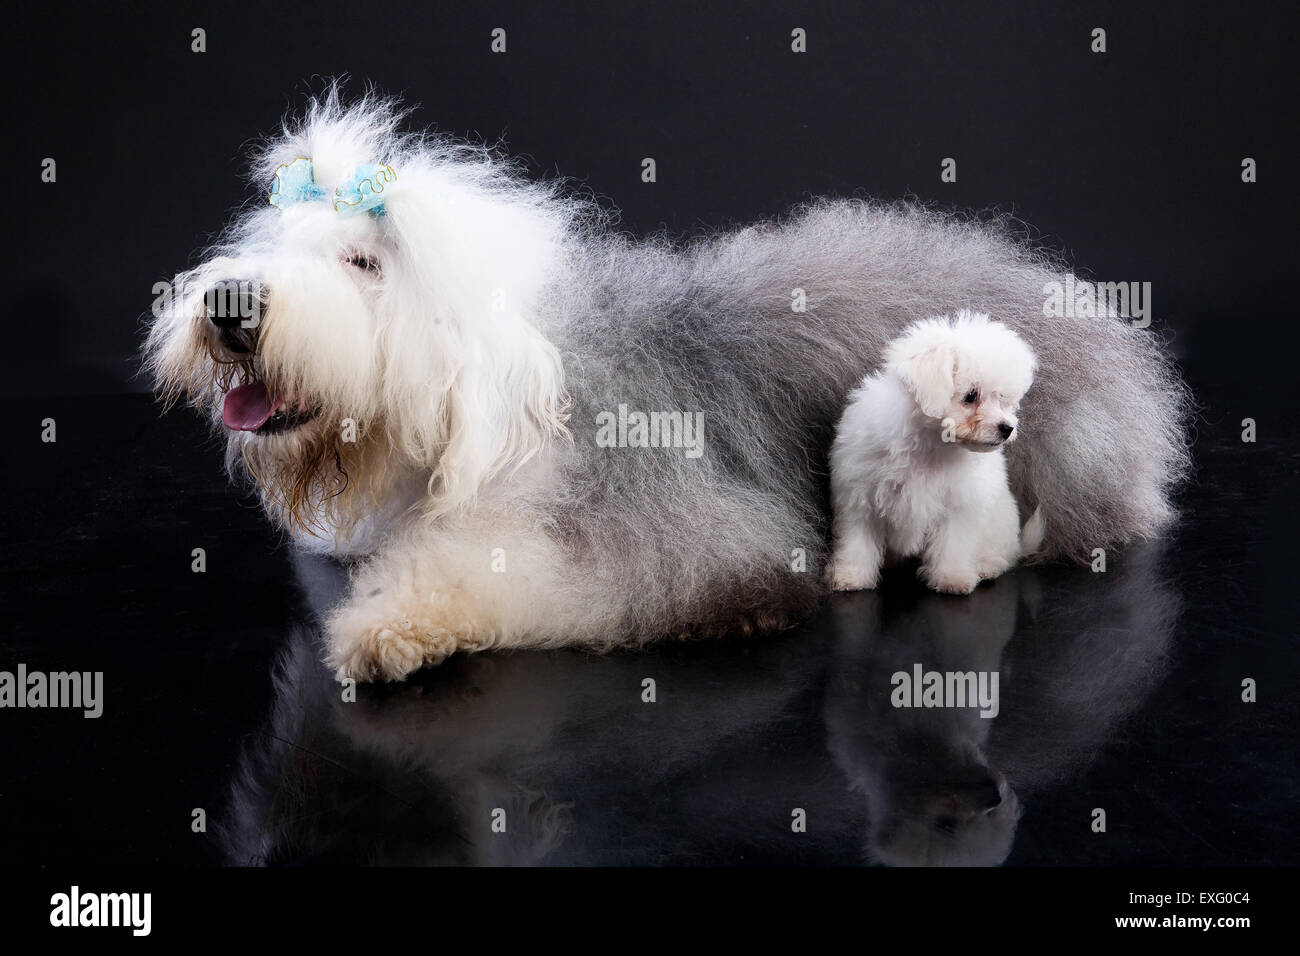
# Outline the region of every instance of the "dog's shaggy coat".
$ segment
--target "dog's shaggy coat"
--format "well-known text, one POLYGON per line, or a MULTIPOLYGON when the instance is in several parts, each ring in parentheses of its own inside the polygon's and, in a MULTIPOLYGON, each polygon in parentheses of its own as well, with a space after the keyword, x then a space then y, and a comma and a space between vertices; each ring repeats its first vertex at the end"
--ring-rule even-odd
POLYGON ((1021 334, 1039 357, 1040 371, 1020 414, 1026 438, 1006 450, 1012 489, 1023 509, 1043 508, 1045 555, 1085 561, 1094 549, 1155 535, 1172 515, 1168 494, 1187 468, 1185 388, 1152 334, 1117 318, 1045 318, 1045 286, 1066 272, 1005 228, 907 205, 825 200, 811 203, 783 219, 680 245, 667 240, 637 241, 611 229, 609 217, 556 184, 531 184, 495 152, 399 132, 399 111, 373 96, 347 108, 332 90, 258 155, 254 179, 264 196, 279 166, 310 156, 318 183, 330 191, 362 163, 388 162, 398 175, 385 194, 384 215, 339 216, 326 200, 283 209, 251 204, 198 266, 176 277, 177 296, 151 326, 145 354, 162 393, 187 396, 220 423, 223 395, 233 383, 256 381, 314 411, 314 419, 283 434, 229 431, 229 462, 255 479, 269 513, 309 546, 362 557, 349 596, 328 620, 330 661, 341 677, 397 679, 454 651, 489 647, 634 644, 665 635, 732 632, 783 626, 809 613, 824 594, 827 450, 849 389, 879 365, 886 343, 917 318, 968 308, 989 314, 1021 334), (692 458, 683 448, 609 447, 597 442, 598 418, 624 407, 645 412, 704 413, 703 455, 692 458), (219 280, 256 279, 266 296, 255 355, 231 358, 214 345, 202 292, 219 280), (795 289, 806 292, 806 312, 791 309, 795 289))

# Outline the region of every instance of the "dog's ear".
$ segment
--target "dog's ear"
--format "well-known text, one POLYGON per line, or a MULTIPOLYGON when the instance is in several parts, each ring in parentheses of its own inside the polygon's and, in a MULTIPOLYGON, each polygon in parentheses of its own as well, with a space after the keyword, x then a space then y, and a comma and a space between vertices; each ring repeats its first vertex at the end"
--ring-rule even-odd
POLYGON ((885 357, 886 364, 902 381, 912 394, 923 413, 933 418, 940 418, 949 407, 954 393, 957 360, 954 348, 940 333, 938 327, 921 326, 890 346, 885 357))
POLYGON ((567 437, 567 397, 560 354, 534 321, 545 283, 556 274, 563 235, 563 218, 543 204, 505 191, 504 180, 494 192, 481 169, 409 170, 395 185, 386 206, 385 224, 400 252, 400 266, 387 273, 389 302, 401 321, 389 329, 390 340, 401 345, 386 353, 385 390, 402 410, 389 425, 399 444, 416 462, 431 469, 432 513, 447 513, 467 503, 496 475, 510 472, 537 454, 549 440, 567 437))

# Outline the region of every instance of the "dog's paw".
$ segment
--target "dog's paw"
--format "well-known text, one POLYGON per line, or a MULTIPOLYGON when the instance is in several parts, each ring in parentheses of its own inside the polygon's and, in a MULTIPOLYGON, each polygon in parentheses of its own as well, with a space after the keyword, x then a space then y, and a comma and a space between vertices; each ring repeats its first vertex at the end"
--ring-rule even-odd
POLYGON ((440 663, 457 649, 457 642, 454 636, 445 630, 416 625, 409 617, 394 621, 370 624, 359 622, 350 624, 345 619, 335 623, 331 637, 331 649, 326 663, 333 669, 338 680, 351 679, 363 682, 378 680, 399 681, 425 666, 440 663))
POLYGON ((870 590, 876 588, 879 582, 879 570, 866 565, 849 562, 833 562, 828 569, 827 574, 828 581, 833 590, 842 591, 870 590))
POLYGON ((922 575, 928 587, 937 592, 941 593, 959 595, 967 595, 973 592, 980 580, 979 575, 973 570, 938 569, 922 568, 922 575))
POLYGON ((384 581, 373 587, 371 581, 356 589, 367 597, 354 599, 338 608, 327 623, 328 651, 326 661, 339 680, 376 681, 400 681, 421 668, 438 664, 454 653, 484 650, 498 643, 499 633, 481 612, 479 605, 458 589, 421 590, 404 581, 395 584, 384 581))
POLYGON ((494 633, 459 592, 432 592, 420 594, 411 589, 395 594, 395 587, 377 591, 367 599, 345 605, 335 612, 327 626, 329 651, 326 661, 339 679, 399 681, 423 667, 439 664, 454 652, 483 650, 494 644, 494 633))

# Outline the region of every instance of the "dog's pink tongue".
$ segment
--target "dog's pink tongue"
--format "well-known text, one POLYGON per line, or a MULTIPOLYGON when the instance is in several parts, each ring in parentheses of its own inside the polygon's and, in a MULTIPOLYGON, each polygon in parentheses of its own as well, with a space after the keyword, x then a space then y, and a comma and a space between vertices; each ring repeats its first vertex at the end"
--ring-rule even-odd
POLYGON ((228 391, 225 397, 223 407, 223 422, 229 429, 245 431, 254 431, 260 428, 282 404, 282 400, 273 400, 267 391, 264 383, 256 382, 235 387, 228 391))

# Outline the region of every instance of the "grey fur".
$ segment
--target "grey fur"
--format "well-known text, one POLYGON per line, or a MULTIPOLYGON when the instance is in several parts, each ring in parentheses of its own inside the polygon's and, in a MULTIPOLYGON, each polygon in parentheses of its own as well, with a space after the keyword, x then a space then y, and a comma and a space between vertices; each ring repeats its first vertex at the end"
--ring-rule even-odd
POLYGON ((1048 529, 1042 556, 1088 562, 1093 550, 1158 535, 1174 514, 1168 495, 1190 466, 1185 434, 1190 396, 1153 334, 1119 319, 1045 318, 1045 285, 1066 275, 1049 257, 1012 237, 1006 222, 984 223, 906 205, 820 200, 787 219, 696 242, 684 249, 605 236, 587 239, 577 256, 577 283, 555 294, 546 331, 564 355, 576 448, 566 456, 557 499, 542 503, 554 526, 568 530, 575 553, 593 556, 590 572, 608 578, 611 593, 642 595, 629 609, 629 629, 647 635, 669 628, 728 628, 740 618, 763 624, 804 614, 823 594, 821 575, 827 534, 826 453, 848 391, 879 364, 886 343, 917 318, 972 308, 1008 324, 1031 344, 1042 365, 1021 409, 1022 438, 1005 453, 1023 518, 1041 504, 1048 529), (635 409, 702 410, 706 415, 707 454, 694 462, 679 453, 596 448, 594 416, 621 403, 635 409), (807 573, 791 573, 792 550, 807 551, 807 573), (807 290, 807 312, 791 311, 794 288, 807 290))

